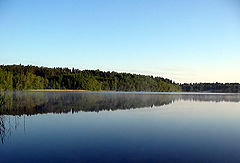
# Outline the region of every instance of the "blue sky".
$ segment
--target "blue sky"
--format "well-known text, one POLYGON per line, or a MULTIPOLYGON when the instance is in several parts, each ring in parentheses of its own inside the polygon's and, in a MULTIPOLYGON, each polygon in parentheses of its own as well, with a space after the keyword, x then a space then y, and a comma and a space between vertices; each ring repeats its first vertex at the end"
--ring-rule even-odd
POLYGON ((81 69, 97 69, 108 71, 126 72, 166 77, 178 82, 240 82, 240 0, 234 0, 116 0, 33 0, 0 0, 0 64, 16 64, 33 65, 53 67, 73 67, 81 69))

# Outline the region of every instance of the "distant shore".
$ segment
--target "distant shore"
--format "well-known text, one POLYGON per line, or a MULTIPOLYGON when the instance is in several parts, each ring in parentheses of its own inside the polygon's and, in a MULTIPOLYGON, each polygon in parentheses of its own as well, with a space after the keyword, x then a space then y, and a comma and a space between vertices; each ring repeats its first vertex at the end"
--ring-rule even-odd
POLYGON ((148 75, 143 75, 137 74, 112 72, 108 71, 107 72, 98 70, 86 70, 63 68, 53 68, 33 66, 29 65, 27 66, 21 65, 0 65, 0 90, 25 90, 30 89, 30 91, 85 91, 94 90, 98 91, 105 90, 130 91, 134 91, 163 92, 208 92, 231 93, 240 93, 240 83, 182 83, 176 83, 169 79, 161 77, 155 77, 148 75))
POLYGON ((31 89, 29 90, 25 90, 28 91, 89 91, 87 90, 79 90, 65 89, 31 89))

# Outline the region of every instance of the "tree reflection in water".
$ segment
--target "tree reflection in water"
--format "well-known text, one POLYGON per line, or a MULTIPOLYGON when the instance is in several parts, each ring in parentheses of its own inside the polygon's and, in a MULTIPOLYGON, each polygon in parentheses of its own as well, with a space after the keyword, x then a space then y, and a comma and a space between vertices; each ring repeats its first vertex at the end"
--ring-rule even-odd
POLYGON ((230 102, 239 102, 240 98, 239 94, 175 94, 141 93, 129 93, 103 92, 76 92, 72 91, 68 92, 37 92, 17 91, 15 92, 6 92, 6 103, 0 106, 0 136, 2 144, 6 140, 19 125, 19 117, 24 115, 23 125, 25 131, 25 115, 30 115, 52 113, 67 113, 71 112, 73 113, 81 111, 82 112, 97 112, 105 110, 113 111, 116 110, 122 110, 140 108, 146 107, 147 108, 151 108, 154 106, 158 106, 167 105, 172 103, 176 101, 206 101, 223 102, 221 101, 230 102))
POLYGON ((131 93, 115 93, 111 92, 107 93, 95 92, 37 92, 16 91, 18 92, 10 92, 6 93, 7 102, 4 104, 0 110, 0 115, 32 115, 36 114, 57 113, 65 113, 72 112, 72 113, 81 111, 86 112, 97 112, 105 110, 122 110, 139 108, 157 106, 167 105, 179 100, 186 101, 204 101, 223 102, 221 101, 230 102, 240 102, 240 96, 237 94, 186 94, 171 94, 131 93))

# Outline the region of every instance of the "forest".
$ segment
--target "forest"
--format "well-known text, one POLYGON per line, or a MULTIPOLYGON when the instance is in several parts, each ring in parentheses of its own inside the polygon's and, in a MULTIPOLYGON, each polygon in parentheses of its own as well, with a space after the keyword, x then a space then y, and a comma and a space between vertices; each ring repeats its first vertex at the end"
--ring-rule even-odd
POLYGON ((159 77, 132 74, 128 73, 106 72, 101 71, 97 70, 84 70, 64 68, 54 68, 40 67, 28 65, 29 66, 17 65, 0 65, 0 90, 18 90, 41 89, 63 89, 86 90, 90 90, 97 91, 101 90, 124 91, 151 91, 166 92, 181 91, 181 87, 177 84, 170 80, 159 77))
POLYGON ((146 75, 132 74, 128 73, 106 72, 98 70, 81 70, 77 69, 61 68, 57 67, 55 68, 41 67, 29 65, 25 66, 20 64, 21 65, 0 65, 0 90, 21 90, 44 89, 63 89, 82 90, 101 91, 99 90, 120 91, 139 91, 162 92, 182 92, 180 91, 189 92, 233 92, 235 93, 240 92, 240 83, 202 83, 180 84, 176 83, 171 80, 165 78, 159 77, 155 77, 146 75))
POLYGON ((181 88, 183 92, 205 92, 222 93, 239 93, 240 91, 240 84, 238 83, 220 83, 216 82, 218 83, 195 83, 185 84, 181 84, 181 88))

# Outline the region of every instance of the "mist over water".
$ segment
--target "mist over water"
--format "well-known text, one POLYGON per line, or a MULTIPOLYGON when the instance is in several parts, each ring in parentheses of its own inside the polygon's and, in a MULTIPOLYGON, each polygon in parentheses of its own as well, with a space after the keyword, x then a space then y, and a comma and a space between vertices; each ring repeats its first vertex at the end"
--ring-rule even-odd
POLYGON ((29 115, 47 113, 65 113, 72 112, 72 113, 81 111, 90 112, 96 112, 108 110, 114 111, 115 110, 123 110, 141 108, 146 107, 159 106, 171 104, 175 102, 182 101, 189 101, 216 102, 240 102, 240 94, 228 94, 200 93, 171 93, 149 92, 77 92, 73 91, 67 92, 62 91, 58 92, 54 92, 22 91, 17 91, 15 92, 7 92, 5 95, 7 101, 5 105, 1 107, 0 114, 19 115, 29 115))
POLYGON ((148 162, 171 161, 236 161, 240 160, 240 143, 239 139, 240 135, 240 131, 238 125, 240 122, 240 94, 234 94, 176 93, 127 92, 58 92, 19 91, 15 92, 5 92, 6 99, 6 103, 0 107, 0 152, 3 157, 0 157, 0 162, 32 162, 37 161, 44 162, 48 161, 67 162, 95 162, 100 160, 103 162, 148 162))

